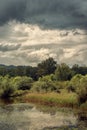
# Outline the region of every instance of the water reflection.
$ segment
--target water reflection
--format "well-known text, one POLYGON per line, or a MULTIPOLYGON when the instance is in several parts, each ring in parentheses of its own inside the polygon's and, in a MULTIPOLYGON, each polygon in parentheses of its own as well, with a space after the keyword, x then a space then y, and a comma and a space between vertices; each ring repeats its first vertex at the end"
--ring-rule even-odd
POLYGON ((13 104, 1 105, 0 108, 0 130, 86 130, 86 126, 80 122, 81 120, 79 116, 79 118, 78 117, 73 114, 74 113, 68 110, 67 112, 65 111, 56 111, 56 112, 52 114, 52 110, 51 113, 49 110, 45 112, 37 108, 35 107, 37 106, 27 103, 21 103, 19 104, 13 104), (78 119, 80 120, 79 121, 78 123, 78 119))
POLYGON ((82 128, 86 128, 87 130, 87 113, 83 112, 79 112, 81 113, 78 113, 78 126, 80 126, 82 128))

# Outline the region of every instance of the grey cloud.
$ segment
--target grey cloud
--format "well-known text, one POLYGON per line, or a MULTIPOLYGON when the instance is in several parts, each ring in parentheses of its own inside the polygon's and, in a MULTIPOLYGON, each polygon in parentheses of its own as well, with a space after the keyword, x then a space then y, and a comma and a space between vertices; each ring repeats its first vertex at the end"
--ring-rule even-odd
POLYGON ((21 44, 2 44, 4 43, 0 44, 0 51, 4 52, 17 50, 21 47, 21 44))
POLYGON ((25 2, 24 0, 17 0, 19 1, 15 0, 0 0, 0 23, 2 24, 8 21, 13 19, 22 20, 24 10, 25 6, 24 8, 25 2))
POLYGON ((24 38, 28 37, 28 33, 26 32, 19 32, 21 31, 15 33, 15 37, 20 37, 20 35, 23 39, 24 36, 24 38))
POLYGON ((15 44, 19 44, 26 41, 28 38, 28 32, 25 32, 22 28, 21 26, 20 29, 15 31, 15 26, 17 26, 16 20, 15 23, 13 20, 10 24, 10 21, 9 23, 2 26, 0 26, 0 42, 1 44, 4 40, 3 46, 5 43, 9 43, 7 44, 11 43, 15 44))
MULTIPOLYGON (((87 43, 79 44, 77 43, 71 44, 67 42, 63 43, 65 44, 52 44, 54 43, 49 44, 35 45, 37 46, 33 45, 29 46, 25 46, 21 49, 24 51, 24 49, 27 55, 27 51, 30 50, 30 52, 28 53, 34 52, 38 50, 41 50, 41 48, 47 49, 51 51, 48 53, 48 58, 51 54, 55 56, 54 59, 59 63, 63 62, 67 63, 71 65, 76 64, 87 64, 86 60, 84 59, 86 59, 87 51, 87 43), (64 51, 68 49, 70 51, 64 51)), ((29 55, 25 56, 24 56, 27 61, 30 61, 30 63, 34 63, 35 62, 36 64, 40 62, 41 62, 40 56, 40 53, 38 53, 39 55, 33 55, 27 56, 29 55)), ((23 56, 21 55, 20 55, 21 57, 23 56)))
POLYGON ((13 50, 8 51, 4 52, 6 51, 0 51, 0 63, 6 64, 23 65, 34 65, 34 66, 36 65, 43 60, 51 56, 59 63, 64 62, 71 65, 76 64, 87 64, 86 58, 87 56, 87 44, 85 43, 81 45, 81 44, 76 43, 71 45, 72 44, 65 43, 63 44, 59 44, 61 45, 55 44, 50 44, 44 45, 46 44, 41 45, 31 46, 27 47, 29 46, 20 47, 20 51, 19 52, 16 48, 13 53, 13 50))
POLYGON ((47 0, 0 0, 0 23, 3 24, 11 20, 15 19, 22 22, 27 22, 33 24, 40 24, 43 29, 46 28, 77 28, 75 27, 82 28, 87 28, 87 1, 83 0, 51 0, 53 1, 47 0))
MULTIPOLYGON (((21 62, 22 65, 26 64, 24 65, 34 65, 35 66, 44 59, 46 59, 48 55, 44 53, 44 49, 43 52, 43 56, 41 56, 41 52, 40 52, 42 48, 40 50, 32 49, 27 50, 29 51, 21 50, 19 51, 21 52, 17 52, 13 54, 12 52, 12 56, 13 56, 15 60, 16 56, 18 60, 19 58, 20 62, 18 62, 16 60, 16 65, 19 64, 19 66, 21 62)), ((50 52, 47 53, 50 54, 50 52)))
POLYGON ((68 36, 69 32, 63 32, 65 33, 60 33, 60 35, 61 37, 68 36))

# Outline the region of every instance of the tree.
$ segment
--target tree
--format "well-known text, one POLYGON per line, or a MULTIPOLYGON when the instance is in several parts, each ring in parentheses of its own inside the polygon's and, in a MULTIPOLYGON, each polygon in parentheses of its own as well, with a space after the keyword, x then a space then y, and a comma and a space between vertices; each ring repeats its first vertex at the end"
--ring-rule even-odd
POLYGON ((54 73, 54 72, 56 68, 56 64, 57 66, 56 60, 55 62, 53 58, 49 58, 45 60, 38 64, 38 69, 37 73, 38 77, 40 77, 54 73))
POLYGON ((75 64, 72 66, 72 70, 76 73, 74 74, 79 74, 79 65, 77 64, 75 64))
POLYGON ((15 72, 16 76, 25 76, 26 73, 25 68, 24 66, 18 66, 15 68, 15 72))
POLYGON ((56 70, 55 73, 56 80, 62 81, 66 81, 71 79, 72 75, 72 72, 68 65, 64 64, 66 63, 61 63, 63 64, 58 65, 56 70))
POLYGON ((37 80, 37 67, 26 66, 25 70, 26 68, 26 76, 33 78, 33 80, 37 80))
POLYGON ((5 76, 7 73, 7 68, 3 65, 1 66, 0 67, 0 75, 5 76))
POLYGON ((72 70, 73 70, 75 74, 79 74, 86 75, 87 73, 87 67, 85 66, 80 66, 77 64, 76 64, 72 66, 72 70))

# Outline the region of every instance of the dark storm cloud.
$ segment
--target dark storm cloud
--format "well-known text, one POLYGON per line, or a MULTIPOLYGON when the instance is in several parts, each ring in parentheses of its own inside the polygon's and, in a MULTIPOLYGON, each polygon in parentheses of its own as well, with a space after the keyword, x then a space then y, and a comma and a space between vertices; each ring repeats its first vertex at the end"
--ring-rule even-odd
POLYGON ((15 19, 22 22, 27 22, 33 24, 38 24, 42 26, 40 27, 47 28, 77 28, 75 27, 82 28, 87 28, 87 1, 85 0, 51 0, 53 1, 49 0, 0 0, 0 24, 3 24, 11 20, 15 19))

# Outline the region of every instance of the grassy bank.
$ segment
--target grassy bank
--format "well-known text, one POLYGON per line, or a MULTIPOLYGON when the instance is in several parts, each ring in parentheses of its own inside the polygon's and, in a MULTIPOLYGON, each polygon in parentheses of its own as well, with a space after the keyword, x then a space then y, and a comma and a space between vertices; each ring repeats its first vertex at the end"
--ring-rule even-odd
POLYGON ((32 102, 44 105, 53 106, 66 107, 70 107, 74 108, 78 107, 77 95, 74 93, 68 93, 63 91, 59 94, 53 92, 51 93, 28 93, 24 96, 23 97, 24 101, 27 102, 32 102))
POLYGON ((79 105, 77 97, 78 96, 74 93, 68 93, 64 91, 63 91, 59 94, 53 92, 51 93, 28 93, 22 96, 23 101, 28 103, 29 102, 34 103, 40 105, 44 105, 50 107, 59 108, 57 107, 66 108, 72 108, 77 110, 75 111, 81 111, 79 112, 83 111, 87 112, 87 102, 80 105, 79 105))
MULTIPOLYGON (((46 108, 49 107, 54 109, 57 108, 57 109, 60 108, 72 108, 76 110, 77 111, 83 111, 87 112, 87 102, 84 103, 79 105, 78 101, 78 97, 76 93, 72 92, 68 93, 67 91, 63 89, 60 93, 52 92, 48 93, 50 92, 44 93, 37 93, 26 90, 27 91, 19 90, 15 91, 15 92, 9 99, 9 100, 11 99, 14 104, 14 102, 17 103, 21 103, 19 102, 28 103, 32 103, 42 106, 46 106, 46 108)), ((8 100, 7 98, 7 102, 8 104, 8 100)))

